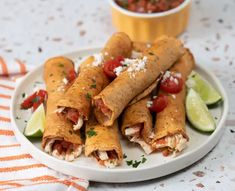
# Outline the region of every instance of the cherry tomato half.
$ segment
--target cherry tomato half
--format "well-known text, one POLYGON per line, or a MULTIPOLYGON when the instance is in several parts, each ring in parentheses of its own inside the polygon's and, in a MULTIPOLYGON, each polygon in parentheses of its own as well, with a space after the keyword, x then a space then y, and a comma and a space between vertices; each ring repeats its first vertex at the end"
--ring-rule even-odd
POLYGON ((36 97, 37 93, 36 91, 35 93, 34 93, 26 98, 21 104, 21 109, 28 109, 32 107, 33 105, 33 104, 32 100, 36 97))
POLYGON ((112 60, 110 60, 104 63, 103 72, 104 70, 104 72, 109 78, 113 79, 117 76, 116 75, 114 71, 114 69, 120 66, 122 66, 121 61, 125 60, 124 59, 124 57, 120 56, 118 56, 118 57, 112 60))
POLYGON ((183 82, 184 83, 182 78, 171 75, 171 76, 166 79, 165 80, 161 82, 160 87, 160 89, 168 93, 174 94, 178 93, 182 90, 183 86, 183 82))
POLYGON ((158 97, 153 100, 153 104, 152 105, 149 109, 153 112, 158 112, 156 113, 163 111, 167 105, 168 103, 168 99, 166 95, 160 94, 158 97))
POLYGON ((35 92, 31 95, 26 98, 21 104, 21 108, 24 109, 28 109, 32 107, 33 107, 33 111, 35 111, 42 102, 43 104, 45 100, 46 102, 47 96, 47 92, 44 90, 40 90, 36 92, 35 92))

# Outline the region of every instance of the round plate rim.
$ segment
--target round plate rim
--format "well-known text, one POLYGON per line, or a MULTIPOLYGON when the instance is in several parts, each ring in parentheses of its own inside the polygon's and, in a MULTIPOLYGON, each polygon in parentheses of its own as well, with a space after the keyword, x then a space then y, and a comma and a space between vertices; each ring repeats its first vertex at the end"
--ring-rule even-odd
MULTIPOLYGON (((94 173, 107 173, 116 175, 126 173, 124 174, 133 173, 139 173, 145 171, 156 169, 162 166, 162 165, 155 165, 146 167, 125 169, 109 169, 105 168, 95 169, 93 167, 85 166, 60 160, 51 156, 34 146, 21 132, 17 126, 14 113, 14 104, 18 95, 19 89, 26 80, 32 76, 32 74, 36 72, 41 69, 44 65, 40 65, 25 75, 20 81, 17 85, 13 94, 11 101, 10 112, 11 118, 11 122, 13 126, 16 138, 27 151, 35 158, 42 163, 46 164, 49 167, 53 168, 58 171, 71 175, 76 176, 76 175, 68 173, 60 169, 55 169, 55 166, 50 163, 58 163, 58 166, 62 165, 69 166, 80 169, 80 171, 88 171, 94 173), (42 162, 42 158, 47 158, 51 162, 43 161, 42 162), (35 154, 35 153, 43 156, 40 157, 35 154)), ((228 98, 226 92, 221 83, 215 75, 203 66, 197 64, 196 67, 206 73, 214 82, 218 88, 220 93, 223 98, 223 107, 224 107, 221 118, 218 124, 216 129, 204 143, 199 147, 175 158, 171 161, 167 162, 165 165, 169 163, 176 163, 180 161, 180 160, 184 160, 188 159, 192 155, 204 149, 202 148, 207 148, 200 156, 195 158, 185 165, 184 165, 176 170, 170 171, 159 176, 157 175, 149 177, 142 177, 135 180, 126 181, 122 181, 118 180, 116 181, 111 178, 113 180, 108 180, 100 178, 95 178, 84 176, 84 178, 88 178, 92 180, 103 182, 132 182, 145 180, 160 177, 175 172, 184 168, 194 163, 208 153, 217 143, 222 134, 223 134, 226 117, 228 113, 228 98)), ((70 57, 71 55, 85 53, 88 51, 97 51, 101 49, 100 47, 94 47, 90 48, 85 48, 72 52, 62 55, 64 56, 70 57)), ((83 172, 79 172, 77 176, 81 177, 83 172)))

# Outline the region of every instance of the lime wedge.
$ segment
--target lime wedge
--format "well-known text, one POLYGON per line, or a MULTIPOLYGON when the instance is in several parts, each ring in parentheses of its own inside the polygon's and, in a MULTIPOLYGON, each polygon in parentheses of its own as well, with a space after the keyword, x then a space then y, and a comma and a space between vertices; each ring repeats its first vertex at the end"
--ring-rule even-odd
POLYGON ((188 88, 193 88, 200 96, 204 102, 208 105, 214 104, 218 102, 222 99, 220 95, 210 83, 209 85, 209 82, 202 78, 199 74, 194 71, 192 71, 187 80, 186 84, 188 88))
POLYGON ((204 132, 210 132, 214 131, 216 127, 215 124, 214 120, 208 109, 206 105, 203 101, 198 93, 192 89, 189 89, 189 90, 186 97, 186 111, 187 117, 191 124, 197 129, 204 132))
POLYGON ((24 131, 24 135, 28 137, 42 137, 44 131, 45 121, 45 113, 43 104, 41 104, 34 112, 31 117, 27 124, 25 129, 24 131))

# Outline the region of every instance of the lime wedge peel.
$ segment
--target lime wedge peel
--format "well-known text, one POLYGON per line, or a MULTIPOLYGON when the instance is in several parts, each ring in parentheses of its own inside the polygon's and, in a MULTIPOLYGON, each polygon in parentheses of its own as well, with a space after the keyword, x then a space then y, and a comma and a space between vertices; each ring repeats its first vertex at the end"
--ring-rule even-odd
POLYGON ((216 127, 215 122, 206 105, 203 101, 200 96, 194 89, 190 88, 187 94, 186 99, 186 114, 189 121, 195 128, 196 129, 205 132, 210 132, 214 131, 216 127))
POLYGON ((34 112, 28 122, 24 131, 24 135, 28 137, 42 137, 44 131, 45 123, 45 112, 43 104, 41 104, 34 112))
POLYGON ((192 88, 199 94, 202 99, 206 104, 207 105, 211 105, 219 102, 222 98, 221 96, 209 82, 202 78, 199 74, 194 71, 192 71, 188 78, 188 79, 186 82, 186 84, 188 88, 192 88))

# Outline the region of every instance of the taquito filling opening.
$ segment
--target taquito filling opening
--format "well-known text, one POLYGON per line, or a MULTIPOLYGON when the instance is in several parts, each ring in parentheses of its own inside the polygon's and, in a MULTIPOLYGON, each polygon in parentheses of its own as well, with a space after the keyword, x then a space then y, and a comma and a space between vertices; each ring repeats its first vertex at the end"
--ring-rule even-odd
POLYGON ((100 111, 100 112, 103 116, 105 118, 108 120, 111 118, 112 112, 104 103, 102 99, 97 99, 97 101, 96 99, 94 103, 96 108, 96 109, 100 111))
POLYGON ((96 150, 98 151, 93 152, 93 156, 96 158, 99 163, 100 164, 107 167, 108 168, 113 168, 117 166, 118 164, 118 155, 115 150, 107 151, 102 151, 96 150))
POLYGON ((59 114, 65 117, 65 118, 73 123, 73 130, 76 130, 74 131, 81 129, 81 126, 82 128, 84 122, 84 118, 79 112, 77 109, 66 107, 60 107, 55 111, 59 114))
POLYGON ((159 149, 167 147, 171 152, 180 152, 186 148, 187 144, 187 139, 183 137, 183 135, 178 133, 177 134, 169 136, 167 136, 157 140, 153 145, 156 149, 159 149))
POLYGON ((82 145, 74 144, 69 142, 62 139, 58 139, 54 138, 56 139, 48 139, 48 141, 46 143, 44 150, 51 155, 59 159, 68 161, 72 161, 78 157, 82 152, 82 145))
POLYGON ((137 143, 142 147, 146 154, 150 154, 153 150, 153 149, 150 145, 145 142, 141 136, 141 130, 143 129, 144 125, 143 123, 140 123, 129 127, 125 129, 125 134, 130 141, 133 142, 137 143))

